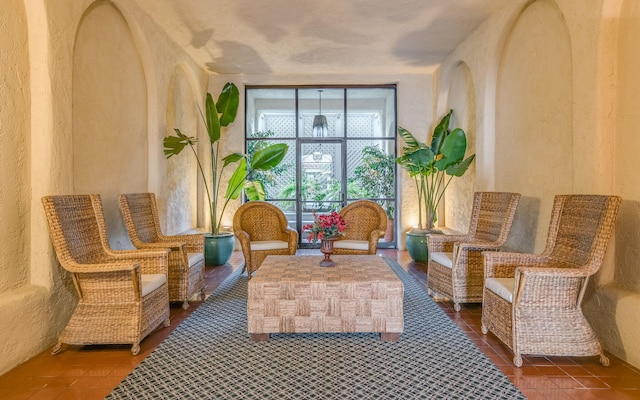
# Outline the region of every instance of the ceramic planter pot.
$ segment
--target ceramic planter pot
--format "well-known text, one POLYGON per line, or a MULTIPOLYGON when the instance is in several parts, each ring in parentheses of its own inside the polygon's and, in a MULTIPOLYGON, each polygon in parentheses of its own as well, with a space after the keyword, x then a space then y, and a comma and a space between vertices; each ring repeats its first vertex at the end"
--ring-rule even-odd
POLYGON ((410 231, 406 233, 406 247, 409 254, 414 261, 424 263, 428 263, 428 251, 426 235, 426 231, 410 231))
POLYGON ((205 265, 210 266, 224 265, 230 260, 235 246, 235 236, 231 233, 222 233, 218 235, 213 235, 207 232, 204 236, 204 251, 205 265))

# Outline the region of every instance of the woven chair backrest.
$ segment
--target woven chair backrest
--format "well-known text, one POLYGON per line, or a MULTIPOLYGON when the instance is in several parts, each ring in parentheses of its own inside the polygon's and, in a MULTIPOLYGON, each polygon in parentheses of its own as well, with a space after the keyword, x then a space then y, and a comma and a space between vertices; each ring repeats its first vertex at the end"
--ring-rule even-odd
POLYGON ((107 244, 106 229, 100 195, 65 195, 63 196, 45 196, 42 200, 49 226, 52 240, 62 266, 69 258, 79 264, 87 264, 100 262, 105 257, 105 240, 107 244))
POLYGON ((602 261, 607 245, 612 233, 621 198, 615 196, 593 195, 562 195, 556 197, 552 214, 546 253, 558 266, 575 267, 590 267, 596 271, 602 261))
POLYGON ((133 193, 129 194, 124 194, 120 195, 120 203, 129 234, 134 242, 136 236, 139 241, 145 243, 150 243, 157 242, 160 229, 155 196, 153 193, 133 193))
POLYGON ((346 206, 339 212, 345 221, 346 226, 344 239, 353 240, 368 240, 371 234, 374 230, 383 231, 386 229, 387 221, 386 214, 380 205, 372 201, 366 200, 358 200, 346 206))
POLYGON ((469 232, 475 239, 504 244, 510 231, 520 197, 519 193, 499 192, 475 192, 471 219, 469 232))
POLYGON ((243 205, 239 208, 234 216, 234 230, 239 229, 248 233, 251 241, 288 240, 283 238, 284 232, 288 224, 284 213, 276 206, 270 203, 261 201, 251 201, 243 205))

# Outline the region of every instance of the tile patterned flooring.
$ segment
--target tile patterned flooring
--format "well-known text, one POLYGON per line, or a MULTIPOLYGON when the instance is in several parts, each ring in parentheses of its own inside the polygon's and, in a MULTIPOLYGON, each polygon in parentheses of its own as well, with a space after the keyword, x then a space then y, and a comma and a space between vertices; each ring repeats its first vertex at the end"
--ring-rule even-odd
MULTIPOLYGON (((456 314, 450 302, 438 302, 439 306, 510 379, 530 400, 545 399, 563 400, 618 399, 640 399, 640 371, 610 354, 611 366, 607 368, 600 366, 597 357, 543 357, 525 356, 523 368, 513 367, 511 351, 491 334, 483 335, 480 331, 481 305, 464 305, 460 312, 456 314)), ((171 327, 158 329, 142 342, 140 354, 132 357, 128 346, 64 346, 60 354, 52 356, 49 349, 36 356, 0 377, 0 399, 8 400, 27 399, 80 399, 85 400, 102 399, 182 321, 196 308, 199 302, 194 302, 189 310, 183 311, 178 303, 171 306, 171 327)), ((206 272, 207 294, 211 293, 233 270, 232 264, 237 266, 242 259, 241 253, 236 251, 230 263, 224 266, 208 267, 206 272)), ((426 265, 412 262, 406 251, 380 250, 379 254, 393 257, 402 265, 426 288, 426 265)), ((300 253, 312 253, 318 250, 301 250, 300 253)))

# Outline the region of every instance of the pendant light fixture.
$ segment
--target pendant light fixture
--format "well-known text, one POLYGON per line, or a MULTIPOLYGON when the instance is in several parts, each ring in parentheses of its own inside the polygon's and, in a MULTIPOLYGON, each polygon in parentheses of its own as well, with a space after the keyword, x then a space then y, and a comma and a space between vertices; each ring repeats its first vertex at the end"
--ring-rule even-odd
POLYGON ((313 137, 326 137, 328 133, 328 126, 326 116, 322 115, 321 101, 322 89, 319 89, 319 114, 314 117, 313 126, 313 137))

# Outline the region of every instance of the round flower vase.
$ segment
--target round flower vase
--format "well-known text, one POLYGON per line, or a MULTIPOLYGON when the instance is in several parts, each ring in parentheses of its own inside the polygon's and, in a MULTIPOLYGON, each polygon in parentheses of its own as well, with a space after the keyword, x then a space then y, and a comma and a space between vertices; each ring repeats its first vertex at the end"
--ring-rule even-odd
POLYGON ((335 266, 335 262, 329 258, 333 254, 334 248, 333 250, 334 239, 321 239, 321 246, 320 250, 324 255, 324 259, 318 264, 322 267, 331 267, 335 266))
POLYGON ((211 266, 224 265, 230 260, 235 246, 235 236, 231 233, 222 233, 218 235, 213 235, 210 233, 204 233, 204 250, 205 266, 211 266))

